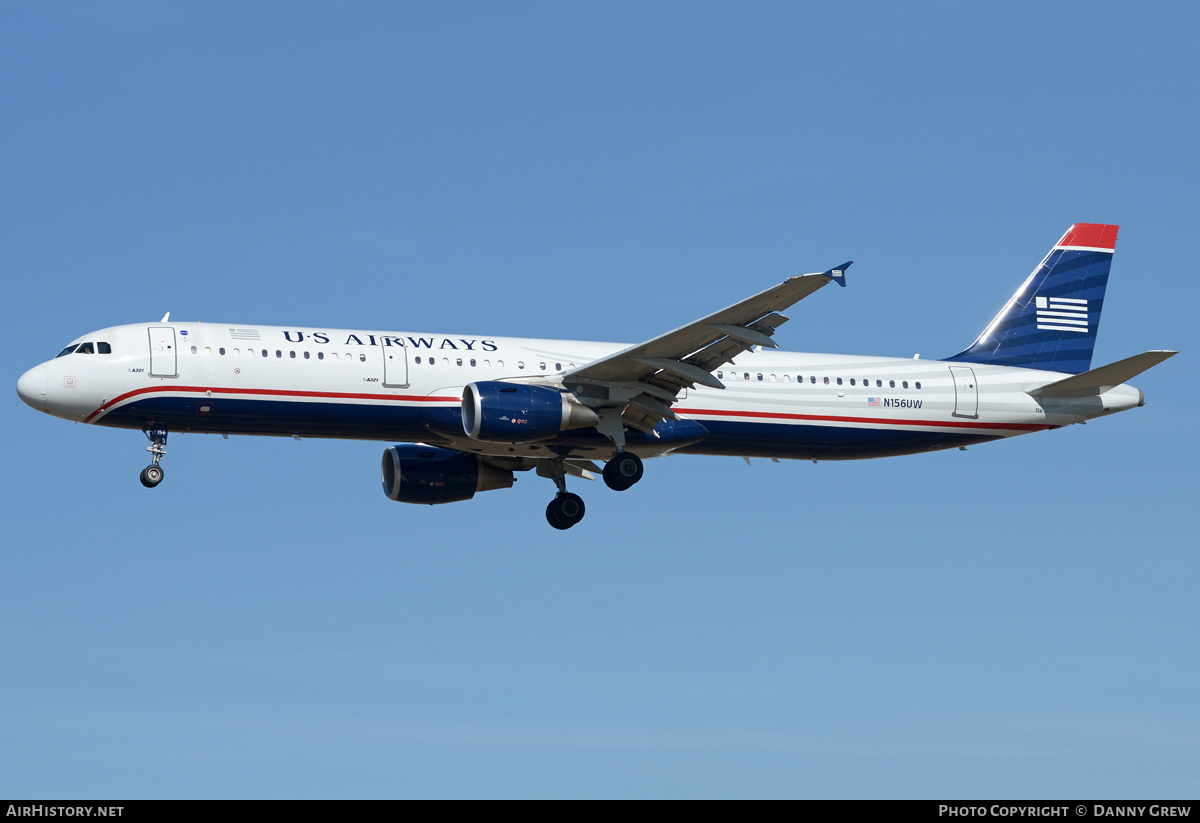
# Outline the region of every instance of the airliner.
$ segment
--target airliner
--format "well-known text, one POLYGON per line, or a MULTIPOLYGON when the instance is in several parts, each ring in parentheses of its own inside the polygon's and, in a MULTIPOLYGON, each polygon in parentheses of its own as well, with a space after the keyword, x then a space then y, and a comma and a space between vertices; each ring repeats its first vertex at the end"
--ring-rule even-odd
POLYGON ((1144 405, 1143 393, 1125 382, 1178 352, 1153 350, 1093 369, 1091 363, 1118 226, 1082 223, 1071 226, 969 348, 941 361, 779 351, 773 336, 788 318, 779 313, 832 282, 844 286, 849 262, 820 273, 796 276, 720 311, 636 345, 457 334, 170 321, 113 326, 85 334, 19 378, 16 391, 26 404, 50 415, 88 424, 142 430, 153 460, 141 473, 141 484, 152 489, 164 479, 162 461, 169 432, 361 439, 391 443, 382 454, 381 486, 390 500, 419 504, 446 504, 514 485, 514 473, 532 470, 554 482, 557 492, 545 511, 550 525, 563 531, 582 521, 584 500, 567 490, 566 477, 593 479, 596 472, 613 491, 627 490, 643 477, 643 460, 675 453, 820 461, 884 457, 956 448, 1074 424, 1144 405))

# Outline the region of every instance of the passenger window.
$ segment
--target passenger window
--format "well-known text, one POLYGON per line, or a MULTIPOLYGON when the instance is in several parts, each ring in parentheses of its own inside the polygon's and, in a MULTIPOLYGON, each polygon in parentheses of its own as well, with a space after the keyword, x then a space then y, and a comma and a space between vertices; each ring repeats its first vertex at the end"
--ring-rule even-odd
POLYGON ((277 359, 281 359, 282 358, 282 354, 281 350, 276 350, 276 355, 277 359))
POLYGON ((469 362, 471 367, 476 367, 477 363, 476 359, 472 358, 469 362))
POLYGON ((903 381, 902 383, 902 387, 905 389, 909 388, 908 381, 903 381))
POLYGON ((296 354, 294 350, 290 350, 289 355, 290 359, 294 359, 296 358, 296 354))
POLYGON ((717 373, 717 378, 719 379, 723 379, 723 372, 718 371, 720 372, 717 373))
POLYGON ((193 354, 197 354, 197 350, 198 351, 196 346, 191 346, 190 349, 190 353, 193 354))
POLYGON ((262 357, 267 358, 269 355, 268 350, 264 349, 261 352, 262 357))
POLYGON ((889 387, 891 388, 895 388, 895 381, 893 380, 889 380, 889 387))
POLYGON ((749 373, 744 373, 743 379, 746 381, 748 381, 750 376, 749 377, 749 373))
POLYGON ((828 377, 824 377, 823 381, 825 385, 829 385, 830 383, 830 378, 828 377))
POLYGON ((323 360, 324 358, 324 353, 322 352, 318 352, 318 360, 323 360))
POLYGON ((503 368, 504 366, 504 361, 502 360, 498 360, 497 363, 497 367, 499 368, 503 368))
POLYGON ((97 352, 100 354, 111 354, 111 348, 108 342, 99 342, 97 345, 97 352))
POLYGON ((546 370, 546 364, 545 362, 541 362, 540 364, 539 362, 539 371, 545 372, 546 370))
POLYGON ((422 360, 420 356, 416 356, 415 359, 415 364, 421 364, 422 360))
POLYGON ((919 390, 920 388, 921 390, 921 384, 918 380, 915 384, 915 388, 919 390))
POLYGON ((524 365, 523 361, 518 361, 518 369, 524 369, 524 365))
POLYGON ((876 382, 876 386, 881 388, 882 386, 882 381, 877 379, 876 382))
POLYGON ((849 381, 850 386, 855 386, 855 379, 853 378, 852 377, 849 381))
POLYGON ((366 358, 367 359, 365 354, 360 354, 359 357, 360 362, 366 362, 366 358))
POLYGON ((555 370, 561 372, 562 368, 561 363, 556 363, 555 366, 555 370))
POLYGON ((235 347, 232 351, 233 356, 237 357, 240 356, 240 349, 236 348, 235 347))
POLYGON ((763 376, 762 372, 757 374, 757 379, 759 382, 763 381, 763 376))
POLYGON ((810 376, 810 383, 815 385, 816 381, 816 376, 814 376, 816 375, 810 376))
POLYGON ((220 347, 218 350, 219 355, 223 356, 227 353, 226 352, 224 347, 220 347))
POLYGON ((839 386, 843 384, 843 379, 839 377, 837 379, 836 377, 836 382, 839 386))
POLYGON ((304 351, 303 354, 304 359, 310 359, 311 356, 309 351, 304 351))
POLYGON ((460 367, 464 364, 461 358, 457 358, 459 359, 456 359, 456 365, 460 367))
POLYGON ((212 351, 211 347, 206 346, 204 350, 204 351, 207 356, 211 356, 212 352, 212 351))

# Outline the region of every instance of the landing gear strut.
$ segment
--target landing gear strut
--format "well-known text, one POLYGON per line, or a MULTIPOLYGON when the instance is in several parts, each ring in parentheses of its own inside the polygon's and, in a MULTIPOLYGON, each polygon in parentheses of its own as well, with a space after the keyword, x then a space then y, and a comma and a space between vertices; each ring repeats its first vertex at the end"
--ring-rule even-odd
POLYGON ((642 460, 633 453, 621 451, 606 463, 603 470, 603 477, 606 484, 612 489, 618 491, 626 490, 638 482, 642 478, 644 470, 642 460))
POLYGON ((560 457, 547 461, 549 473, 539 469, 539 474, 548 474, 555 483, 558 491, 555 497, 547 506, 546 517, 551 526, 559 530, 566 530, 580 522, 585 515, 585 506, 581 497, 566 490, 564 460, 560 457))
POLYGON ((152 444, 146 448, 152 455, 152 464, 143 469, 140 475, 140 481, 146 488, 152 488, 161 483, 164 477, 164 472, 159 463, 165 454, 165 445, 167 440, 168 432, 165 427, 157 427, 152 429, 147 429, 143 431, 152 444))

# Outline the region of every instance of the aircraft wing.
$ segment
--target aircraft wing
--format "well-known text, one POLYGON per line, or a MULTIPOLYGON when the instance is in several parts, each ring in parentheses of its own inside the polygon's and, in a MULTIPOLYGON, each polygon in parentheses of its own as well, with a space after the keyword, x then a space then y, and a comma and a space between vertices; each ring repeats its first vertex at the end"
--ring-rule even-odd
POLYGON ((562 376, 562 383, 582 399, 587 398, 598 406, 627 405, 622 418, 626 425, 648 433, 662 420, 676 418, 670 408, 681 390, 698 385, 719 389, 725 388, 712 372, 752 346, 778 347, 770 337, 788 318, 778 313, 833 281, 845 286, 844 272, 853 262, 849 261, 840 266, 822 273, 800 275, 699 320, 571 371, 562 376))

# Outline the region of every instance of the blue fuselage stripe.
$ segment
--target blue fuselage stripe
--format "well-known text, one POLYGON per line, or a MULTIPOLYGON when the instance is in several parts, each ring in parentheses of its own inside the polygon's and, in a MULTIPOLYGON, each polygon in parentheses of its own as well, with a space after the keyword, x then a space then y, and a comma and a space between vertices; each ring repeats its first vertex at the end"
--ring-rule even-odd
MULTIPOLYGON (((138 429, 154 423, 173 431, 260 435, 290 435, 398 442, 438 442, 442 433, 461 436, 461 417, 458 407, 269 400, 226 398, 168 397, 159 395, 139 398, 109 411, 95 422, 99 425, 138 429)), ((799 421, 699 420, 708 433, 700 442, 680 443, 680 453, 813 459, 855 459, 899 455, 974 444, 996 439, 1002 435, 974 431, 946 432, 836 425, 799 421)), ((604 448, 608 442, 591 430, 563 432, 553 443, 590 448, 604 448)), ((630 447, 649 440, 638 432, 630 432, 630 447)), ((692 432, 681 433, 681 439, 697 440, 692 432)), ((656 437, 655 446, 669 445, 656 437)))

